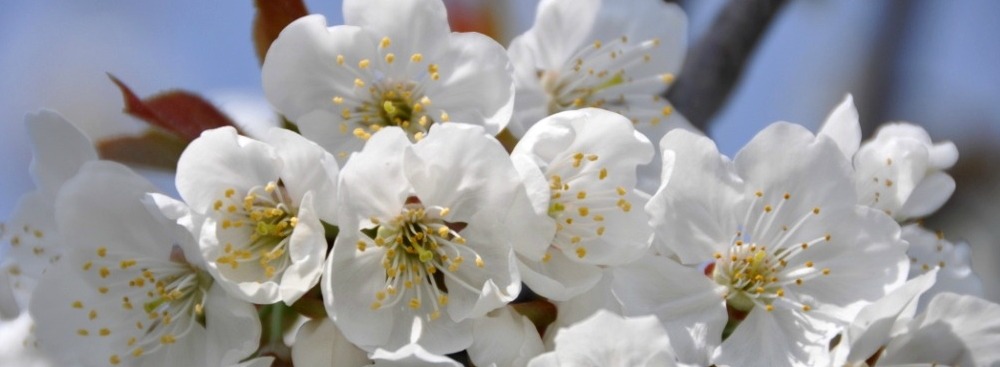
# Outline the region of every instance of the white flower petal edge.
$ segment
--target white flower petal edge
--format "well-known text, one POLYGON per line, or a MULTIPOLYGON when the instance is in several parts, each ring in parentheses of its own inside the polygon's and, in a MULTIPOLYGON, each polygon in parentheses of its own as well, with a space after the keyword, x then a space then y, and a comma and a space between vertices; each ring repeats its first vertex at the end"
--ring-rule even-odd
POLYGON ((478 366, 496 366, 525 367, 530 359, 544 352, 544 347, 541 339, 534 325, 528 318, 517 313, 513 308, 508 306, 492 311, 483 317, 475 319, 473 327, 474 341, 468 349, 468 353, 473 363, 478 366))
POLYGON ((959 366, 992 366, 1000 363, 1000 349, 996 348, 1000 341, 1000 305, 971 296, 942 293, 935 296, 928 305, 927 310, 909 322, 896 334, 886 347, 885 353, 879 360, 879 366, 903 365, 918 363, 926 363, 959 366))
POLYGON ((933 269, 927 273, 907 281, 903 286, 863 309, 849 327, 845 329, 838 345, 834 350, 835 357, 831 366, 859 365, 875 355, 886 345, 894 334, 898 333, 901 327, 899 320, 907 321, 911 319, 917 311, 917 299, 934 285, 938 270, 933 269))
POLYGON ((336 182, 339 170, 335 159, 317 145, 285 129, 271 129, 263 142, 239 136, 234 129, 226 127, 207 131, 189 145, 178 162, 177 187, 180 194, 197 214, 205 217, 204 224, 196 234, 209 270, 224 288, 250 302, 268 304, 280 301, 291 304, 319 282, 327 247, 322 221, 335 224, 336 182))
POLYGON ((387 128, 373 135, 362 151, 354 155, 340 174, 340 233, 326 266, 322 289, 328 312, 347 338, 362 348, 371 351, 377 348, 395 350, 412 342, 433 353, 446 354, 467 348, 472 342, 472 320, 514 299, 520 290, 520 279, 507 233, 521 229, 507 227, 504 220, 514 198, 519 180, 509 157, 497 141, 486 135, 483 129, 474 125, 449 123, 434 126, 428 137, 413 145, 400 128, 387 128), (415 321, 420 321, 420 332, 410 339, 415 321))
POLYGON ((569 366, 676 366, 669 338, 656 317, 651 316, 627 318, 605 310, 600 310, 592 316, 572 326, 562 330, 555 338, 555 350, 530 360, 528 367, 569 366))
POLYGON ((861 308, 904 283, 907 269, 906 245, 899 237, 899 227, 886 215, 856 204, 850 168, 835 142, 823 136, 816 137, 800 126, 777 122, 761 132, 731 161, 720 155, 711 140, 683 131, 672 131, 661 142, 661 149, 674 152, 673 166, 647 207, 655 231, 654 243, 677 255, 681 263, 690 266, 709 265, 705 271, 715 283, 715 290, 735 310, 746 312, 745 318, 719 347, 714 363, 741 365, 761 361, 783 364, 810 364, 820 362, 823 353, 811 353, 806 350, 822 351, 836 332, 835 326, 848 323, 861 308), (767 341, 757 337, 766 334, 767 341))
POLYGON ((431 367, 435 366, 446 367, 461 367, 461 364, 447 357, 431 353, 424 349, 418 344, 408 344, 394 351, 379 349, 374 352, 371 357, 375 362, 369 366, 376 367, 431 367))
POLYGON ((955 181, 943 171, 953 166, 958 158, 958 150, 952 142, 933 143, 926 131, 918 126, 906 123, 893 123, 884 125, 879 130, 875 138, 862 144, 854 158, 857 189, 859 193, 859 203, 884 211, 899 221, 927 216, 942 206, 955 190, 955 181))
POLYGON ((648 163, 653 155, 653 147, 646 137, 634 130, 627 118, 609 111, 590 108, 559 113, 542 120, 530 129, 511 154, 527 188, 532 210, 525 220, 529 222, 547 224, 544 233, 554 233, 551 240, 537 248, 516 247, 525 281, 536 293, 555 300, 565 300, 580 294, 597 282, 601 266, 616 266, 636 260, 648 249, 651 232, 645 212, 637 209, 644 206, 646 198, 635 192, 637 165, 648 163))
POLYGON ((30 167, 37 189, 22 196, 18 201, 8 223, 0 225, 0 253, 4 254, 0 263, 0 318, 6 319, 18 316, 27 305, 38 281, 49 266, 58 260, 63 253, 62 240, 55 224, 54 213, 55 199, 62 185, 75 174, 84 163, 98 159, 89 139, 78 129, 55 111, 43 110, 25 117, 25 121, 32 143, 32 159, 30 167))
POLYGON ((171 366, 182 365, 231 366, 251 355, 256 349, 262 331, 253 305, 230 298, 195 261, 187 261, 192 254, 183 251, 194 247, 194 240, 188 230, 163 217, 145 194, 156 190, 149 182, 119 164, 108 162, 92 162, 83 166, 77 176, 66 183, 58 198, 56 212, 57 225, 73 238, 70 251, 39 283, 47 291, 37 293, 31 302, 30 311, 36 320, 39 342, 44 349, 65 363, 76 361, 89 365, 118 365, 171 366))
POLYGON ((850 161, 859 148, 861 140, 861 131, 858 112, 853 102, 853 96, 848 93, 842 101, 828 116, 822 125, 817 135, 822 135, 830 137, 836 143, 838 147, 847 159, 850 161))
POLYGON ((328 27, 323 16, 313 15, 302 18, 287 26, 272 45, 262 68, 263 86, 268 98, 280 112, 299 125, 303 134, 333 153, 343 162, 375 132, 386 126, 400 126, 412 141, 428 134, 431 124, 458 121, 483 126, 489 134, 497 134, 506 126, 512 113, 514 88, 509 60, 503 47, 487 37, 471 33, 450 33, 444 5, 440 0, 399 2, 383 0, 349 0, 344 3, 345 25, 328 27))
POLYGON ((366 353, 349 342, 331 320, 327 318, 311 320, 302 325, 297 332, 295 342, 292 346, 292 359, 295 364, 301 366, 362 366, 371 362, 366 353))
POLYGON ((983 297, 984 292, 982 281, 971 269, 971 252, 969 244, 963 242, 953 243, 945 238, 943 232, 933 232, 922 227, 918 224, 910 224, 903 227, 902 232, 902 238, 910 244, 907 253, 911 260, 911 265, 909 275, 911 279, 938 268, 936 284, 922 296, 920 302, 920 310, 925 309, 929 301, 938 293, 946 292, 983 297))

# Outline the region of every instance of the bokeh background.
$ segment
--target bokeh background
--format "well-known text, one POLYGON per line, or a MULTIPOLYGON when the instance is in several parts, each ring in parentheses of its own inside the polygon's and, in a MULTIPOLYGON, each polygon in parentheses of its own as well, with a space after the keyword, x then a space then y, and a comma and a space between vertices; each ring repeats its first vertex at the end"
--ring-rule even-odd
MULTIPOLYGON (((785 120, 815 128, 846 93, 854 93, 867 138, 879 124, 889 121, 910 121, 924 126, 936 140, 952 140, 962 153, 958 164, 951 172, 959 188, 945 209, 927 221, 929 227, 943 230, 951 240, 967 240, 973 247, 973 266, 984 281, 987 299, 1000 302, 1000 212, 1000 166, 995 162, 1000 156, 1000 15, 1000 2, 989 0, 891 0, 791 0, 777 16, 748 64, 743 78, 708 130, 726 154, 733 154, 757 132, 772 121, 785 120)), ((120 0, 6 0, 0 16, 0 222, 8 217, 19 196, 33 188, 28 172, 30 150, 23 122, 24 114, 44 107, 58 110, 94 138, 141 131, 142 125, 122 113, 121 95, 105 75, 112 72, 143 96, 174 87, 203 94, 243 123, 264 123, 273 118, 261 92, 259 71, 250 36, 253 6, 251 1, 172 0, 140 2, 120 0)), ((504 44, 531 25, 537 0, 448 0, 456 26, 487 29, 504 44)), ((691 43, 710 30, 713 17, 727 1, 719 0, 676 1, 689 13, 691 43)), ((308 1, 310 11, 325 14, 330 24, 341 24, 340 1, 308 1)), ((170 192, 170 175, 152 174, 170 192)), ((1 355, 11 342, 0 340, 1 355)))

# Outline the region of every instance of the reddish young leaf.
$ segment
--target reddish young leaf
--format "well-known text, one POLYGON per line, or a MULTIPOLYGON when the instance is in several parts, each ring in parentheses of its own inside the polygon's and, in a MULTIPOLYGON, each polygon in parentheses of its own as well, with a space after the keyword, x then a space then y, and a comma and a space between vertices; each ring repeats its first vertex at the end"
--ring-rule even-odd
POLYGON ((234 122, 210 103, 201 97, 189 92, 178 90, 164 92, 142 100, 127 86, 114 76, 109 74, 110 79, 120 88, 123 95, 126 113, 175 134, 185 141, 190 141, 198 137, 202 131, 224 126, 235 126, 234 122))
POLYGON ((177 136, 153 129, 140 136, 123 136, 106 138, 98 141, 96 147, 101 159, 116 161, 123 164, 144 166, 171 170, 175 169, 179 158, 188 143, 177 136))
POLYGON ((293 21, 303 16, 308 15, 308 12, 302 0, 255 0, 255 5, 257 12, 253 24, 253 38, 259 62, 262 64, 268 50, 271 44, 285 27, 293 21))

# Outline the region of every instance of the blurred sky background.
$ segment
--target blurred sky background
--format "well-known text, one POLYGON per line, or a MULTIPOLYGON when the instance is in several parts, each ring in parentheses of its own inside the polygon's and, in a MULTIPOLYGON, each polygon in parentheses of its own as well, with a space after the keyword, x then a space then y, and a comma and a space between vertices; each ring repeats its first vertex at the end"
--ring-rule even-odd
MULTIPOLYGON (((764 37, 741 82, 709 131, 725 153, 732 155, 765 125, 778 120, 797 122, 814 129, 847 92, 853 93, 868 137, 874 127, 885 121, 910 121, 925 126, 936 140, 954 140, 962 154, 958 166, 951 171, 959 190, 942 212, 928 221, 930 227, 943 230, 951 240, 965 239, 973 245, 974 266, 986 285, 987 298, 1000 302, 1000 252, 997 248, 1000 235, 1000 173, 995 162, 1000 144, 1000 1, 980 0, 869 1, 865 0, 790 0, 764 37)), ((34 187, 28 174, 30 153, 23 121, 24 114, 43 108, 56 109, 94 138, 139 131, 142 125, 122 113, 121 95, 104 73, 114 73, 142 97, 169 88, 184 88, 204 95, 236 115, 236 120, 268 119, 268 106, 261 93, 259 69, 249 34, 254 10, 251 1, 8 0, 0 14, 0 218, 7 219, 18 197, 34 187)), ((503 45, 532 24, 536 0, 457 0, 453 2, 491 10, 503 45)), ((725 0, 690 0, 679 2, 689 12, 691 42, 707 31, 715 14, 725 0)), ((341 24, 340 1, 306 1, 311 11, 327 15, 329 24, 341 24)), ((159 174, 160 182, 169 192, 170 176, 159 174)))

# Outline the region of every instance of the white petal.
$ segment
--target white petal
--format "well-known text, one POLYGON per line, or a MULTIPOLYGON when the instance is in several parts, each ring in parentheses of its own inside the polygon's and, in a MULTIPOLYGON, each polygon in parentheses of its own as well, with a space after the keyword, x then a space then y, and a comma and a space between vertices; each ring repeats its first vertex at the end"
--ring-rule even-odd
POLYGON ((84 163, 98 159, 97 154, 89 138, 58 113, 48 110, 42 110, 35 114, 29 114, 26 118, 26 123, 32 142, 32 162, 29 169, 40 189, 48 195, 55 195, 61 185, 75 174, 84 163))
POLYGON ((709 365, 709 357, 717 346, 722 342, 721 337, 727 318, 723 299, 714 290, 715 284, 699 270, 683 266, 670 259, 658 256, 648 256, 636 262, 614 269, 614 291, 625 307, 625 314, 632 316, 655 314, 663 324, 670 339, 671 345, 677 353, 678 361, 682 363, 700 365, 709 365))
POLYGON ((938 210, 951 196, 955 189, 955 182, 953 178, 946 173, 938 171, 930 174, 922 179, 913 190, 897 214, 898 217, 907 218, 918 218, 927 216, 938 210))
POLYGON ((410 344, 393 351, 379 349, 372 354, 372 358, 375 363, 370 366, 379 367, 429 367, 433 366, 452 367, 461 367, 461 364, 447 357, 432 354, 417 344, 410 344))
POLYGON ((468 351, 471 360, 477 365, 486 366, 492 363, 498 366, 523 367, 533 357, 542 353, 544 349, 541 339, 535 327, 528 318, 518 314, 509 307, 505 307, 493 311, 484 317, 475 320, 473 328, 474 340, 468 351))
POLYGON ((672 169, 666 170, 660 187, 644 209, 651 215, 650 223, 654 229, 654 246, 660 246, 660 251, 675 252, 684 264, 697 264, 712 257, 714 251, 721 251, 731 238, 731 230, 737 227, 731 212, 740 199, 744 184, 736 175, 732 162, 720 154, 711 139, 681 130, 676 130, 667 134, 660 142, 660 149, 674 157, 672 169))
POLYGON ((421 1, 365 0, 345 0, 343 6, 343 13, 346 24, 358 26, 367 30, 379 39, 385 36, 389 37, 397 48, 401 46, 406 55, 416 52, 432 54, 449 34, 450 30, 448 23, 446 10, 443 2, 439 0, 421 1))
POLYGON ((290 306, 318 283, 322 274, 327 248, 327 243, 323 226, 313 210, 314 198, 312 192, 308 192, 303 198, 297 217, 299 221, 289 238, 288 253, 291 263, 284 271, 281 277, 279 293, 281 300, 290 306))
POLYGON ((234 298, 228 294, 220 287, 212 287, 209 291, 205 304, 205 322, 207 326, 207 344, 206 349, 209 355, 205 365, 218 365, 222 366, 233 365, 245 359, 258 349, 261 332, 261 324, 255 307, 248 303, 234 298))
POLYGON ((314 205, 318 218, 335 225, 337 185, 339 167, 334 157, 316 144, 289 130, 274 128, 269 131, 264 141, 274 147, 283 164, 281 173, 282 181, 290 196, 297 201, 303 197, 307 191, 312 191, 315 199, 314 205))
POLYGON ((636 318, 625 318, 614 313, 602 310, 589 318, 561 331, 555 338, 555 352, 561 364, 579 366, 675 366, 674 359, 669 339, 656 317, 649 316, 636 318))
POLYGON ((860 146, 861 134, 860 124, 857 110, 854 105, 852 95, 848 94, 844 99, 828 116, 822 125, 817 135, 827 136, 834 140, 841 151, 848 160, 851 160, 854 154, 860 146))
POLYGON ((354 221, 374 215, 395 215, 400 212, 406 199, 411 193, 410 185, 403 173, 402 160, 399 158, 410 143, 403 131, 397 128, 386 128, 373 135, 362 151, 354 155, 341 171, 340 177, 338 202, 341 203, 341 216, 338 220, 341 226, 345 226, 343 215, 359 216, 354 221))
POLYGON ((811 366, 824 365, 829 357, 828 340, 811 340, 815 335, 808 335, 800 329, 806 326, 797 313, 780 311, 768 312, 759 307, 752 309, 747 317, 723 343, 719 348, 714 363, 738 366, 758 365, 767 366, 789 365, 798 366, 811 366))
POLYGON ((349 342, 331 320, 326 318, 307 322, 300 327, 296 335, 295 342, 292 346, 292 359, 295 364, 301 366, 332 366, 336 365, 355 366, 360 366, 370 363, 366 353, 349 342))
POLYGON ((0 245, 0 269, 3 277, 0 281, 0 317, 5 319, 17 317, 26 306, 44 272, 63 255, 67 247, 57 229, 54 208, 55 197, 48 195, 39 189, 20 196, 6 228, 8 232, 3 234, 3 241, 0 245))
POLYGON ((910 323, 905 333, 899 335, 890 342, 883 357, 879 360, 880 364, 926 363, 930 362, 948 365, 975 366, 995 365, 1000 362, 1000 349, 995 348, 1000 342, 1000 305, 970 296, 961 296, 943 292, 931 300, 925 313, 919 316, 910 323))
POLYGON ((524 282, 536 293, 552 300, 559 301, 565 301, 577 296, 591 289, 602 278, 602 271, 598 266, 578 263, 569 259, 563 252, 550 250, 550 258, 546 263, 536 260, 529 260, 519 256, 519 269, 524 282))
POLYGON ((372 351, 388 343, 398 313, 386 308, 375 310, 370 309, 374 294, 384 288, 385 271, 381 264, 382 254, 371 251, 358 253, 354 246, 358 239, 357 235, 345 228, 338 236, 331 255, 327 261, 321 281, 324 302, 328 313, 346 338, 363 349, 372 351))
POLYGON ((203 132, 201 136, 190 143, 178 160, 176 183, 178 191, 183 199, 195 211, 203 214, 210 211, 214 202, 229 188, 244 192, 255 186, 261 186, 278 179, 282 165, 272 148, 260 142, 237 135, 236 130, 228 126, 203 132))

